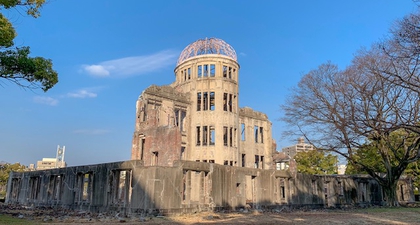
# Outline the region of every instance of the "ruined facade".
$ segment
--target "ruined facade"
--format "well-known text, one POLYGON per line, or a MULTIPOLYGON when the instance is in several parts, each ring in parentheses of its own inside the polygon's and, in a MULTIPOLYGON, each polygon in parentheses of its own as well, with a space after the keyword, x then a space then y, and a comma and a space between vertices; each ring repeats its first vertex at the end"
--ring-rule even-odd
MULTIPOLYGON (((138 160, 62 168, 41 171, 15 172, 10 173, 6 196, 6 204, 16 204, 30 206, 49 207, 98 212, 119 212, 127 215, 132 214, 157 213, 161 214, 186 213, 223 209, 241 209, 250 208, 254 209, 287 207, 291 208, 306 207, 312 208, 381 205, 383 201, 383 192, 377 182, 368 176, 362 175, 355 176, 335 175, 308 175, 298 174, 292 175, 287 171, 249 168, 219 165, 215 163, 210 163, 187 161, 175 161, 171 167, 155 166, 144 166, 142 161, 138 160)), ((397 196, 401 203, 412 202, 414 199, 410 181, 401 179, 398 184, 397 196)))
POLYGON ((145 166, 157 165, 162 166, 170 166, 174 160, 185 160, 241 167, 269 169, 272 167, 272 155, 275 150, 275 144, 271 132, 271 123, 264 113, 254 111, 250 108, 239 108, 239 67, 235 50, 228 44, 222 40, 214 38, 199 40, 187 46, 180 55, 174 71, 176 80, 168 86, 151 86, 142 93, 137 101, 135 129, 133 139, 131 160, 143 160, 145 166))

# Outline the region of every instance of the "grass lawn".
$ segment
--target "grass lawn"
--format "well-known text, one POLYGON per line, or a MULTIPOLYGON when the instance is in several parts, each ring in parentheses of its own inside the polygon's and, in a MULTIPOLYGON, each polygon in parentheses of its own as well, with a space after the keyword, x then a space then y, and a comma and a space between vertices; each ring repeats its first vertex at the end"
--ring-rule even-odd
POLYGON ((6 224, 19 225, 19 224, 24 225, 33 224, 37 224, 33 221, 30 221, 26 219, 21 219, 13 217, 9 215, 6 215, 0 214, 0 223, 1 225, 6 224))

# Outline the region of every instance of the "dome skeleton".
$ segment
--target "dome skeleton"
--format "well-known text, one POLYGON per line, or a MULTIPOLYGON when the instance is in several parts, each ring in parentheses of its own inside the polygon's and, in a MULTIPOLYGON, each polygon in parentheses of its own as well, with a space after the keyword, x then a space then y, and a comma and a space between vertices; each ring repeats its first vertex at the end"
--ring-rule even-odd
POLYGON ((204 39, 200 39, 189 45, 182 51, 177 62, 177 66, 178 65, 191 58, 196 56, 208 54, 218 54, 226 56, 233 59, 233 60, 237 61, 237 56, 235 50, 228 44, 224 41, 220 39, 216 38, 206 38, 204 39))

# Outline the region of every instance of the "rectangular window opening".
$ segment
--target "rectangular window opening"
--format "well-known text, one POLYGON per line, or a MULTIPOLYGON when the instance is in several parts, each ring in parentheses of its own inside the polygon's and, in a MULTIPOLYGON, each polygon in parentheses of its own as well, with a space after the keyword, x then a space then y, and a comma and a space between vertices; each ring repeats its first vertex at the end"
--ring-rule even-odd
POLYGON ((208 92, 204 92, 203 95, 203 109, 204 111, 208 110, 208 92))
POLYGON ((199 92, 197 94, 197 111, 201 111, 201 104, 202 98, 202 94, 203 93, 199 92))
POLYGON ((255 155, 254 169, 255 168, 259 168, 259 162, 260 158, 259 155, 255 155))
POLYGON ((229 112, 232 112, 232 94, 229 94, 229 104, 228 102, 229 106, 229 112))
POLYGON ((213 145, 215 144, 215 128, 213 127, 208 128, 210 129, 210 143, 208 144, 213 145))
POLYGON ((226 78, 227 78, 227 66, 223 66, 223 77, 226 78))
POLYGON ((228 100, 227 102, 228 96, 228 94, 226 93, 224 93, 223 98, 223 110, 226 111, 227 111, 228 105, 228 100))
POLYGON ((202 127, 198 126, 196 128, 196 138, 197 136, 196 141, 197 139, 196 145, 199 146, 201 145, 201 128, 202 127))
POLYGON ((151 165, 153 166, 157 166, 158 164, 158 155, 159 157, 158 151, 154 151, 156 152, 152 152, 152 161, 151 165))
POLYGON ((210 110, 213 111, 215 110, 215 92, 210 92, 210 110))
POLYGON ((241 166, 244 167, 245 167, 246 163, 245 159, 246 161, 246 154, 242 154, 241 159, 241 166))
POLYGON ((245 141, 245 124, 243 123, 241 123, 241 140, 244 141, 245 141))
POLYGON ((223 127, 223 132, 224 146, 228 146, 228 127, 223 127))
POLYGON ((254 126, 255 139, 255 143, 258 143, 258 126, 254 126))
POLYGON ((202 76, 202 65, 199 65, 197 68, 198 72, 197 73, 198 78, 201 78, 202 76))
POLYGON ((187 71, 188 75, 188 80, 192 79, 191 78, 191 68, 188 68, 188 73, 187 71))
POLYGON ((229 144, 231 148, 233 145, 233 129, 234 128, 230 127, 229 134, 229 144))
POLYGON ((264 137, 263 132, 263 127, 258 128, 261 130, 259 130, 260 136, 260 142, 263 143, 264 143, 263 140, 264 140, 263 137, 264 137))
POLYGON ((208 143, 208 126, 203 126, 203 145, 207 145, 208 143))
POLYGON ((203 77, 208 77, 209 73, 209 66, 208 65, 204 65, 204 68, 203 77))
POLYGON ((210 77, 215 77, 215 64, 210 64, 210 77))
POLYGON ((143 160, 145 148, 145 138, 141 138, 140 141, 141 139, 141 143, 140 156, 140 160, 143 160))

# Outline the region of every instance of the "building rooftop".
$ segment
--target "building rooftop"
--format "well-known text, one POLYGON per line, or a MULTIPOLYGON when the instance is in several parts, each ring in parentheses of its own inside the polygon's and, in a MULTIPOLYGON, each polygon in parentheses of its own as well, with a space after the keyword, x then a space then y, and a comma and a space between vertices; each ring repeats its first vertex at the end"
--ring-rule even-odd
POLYGON ((201 55, 212 54, 216 54, 223 55, 229 57, 234 60, 237 61, 237 56, 235 51, 232 46, 231 46, 224 41, 220 39, 216 38, 207 38, 203 39, 200 39, 192 43, 185 48, 181 53, 179 57, 177 62, 177 66, 187 60, 193 57, 201 55))

